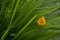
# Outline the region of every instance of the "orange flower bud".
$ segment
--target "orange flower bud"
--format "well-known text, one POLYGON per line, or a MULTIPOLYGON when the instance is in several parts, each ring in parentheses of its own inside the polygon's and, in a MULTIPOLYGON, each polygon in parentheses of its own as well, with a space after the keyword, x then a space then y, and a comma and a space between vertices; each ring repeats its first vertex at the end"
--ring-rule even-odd
POLYGON ((41 18, 39 18, 37 22, 39 26, 44 26, 46 23, 46 21, 43 15, 41 18))

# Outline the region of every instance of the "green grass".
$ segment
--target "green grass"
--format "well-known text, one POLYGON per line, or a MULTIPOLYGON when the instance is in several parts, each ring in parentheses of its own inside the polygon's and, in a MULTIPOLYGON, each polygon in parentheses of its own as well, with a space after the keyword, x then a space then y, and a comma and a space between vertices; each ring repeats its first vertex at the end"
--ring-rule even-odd
POLYGON ((0 0, 0 40, 59 40, 60 38, 60 0, 0 0), (44 27, 40 26, 40 28, 37 24, 37 20, 41 17, 44 16, 46 20, 47 24, 46 22, 46 26, 45 24, 44 27))

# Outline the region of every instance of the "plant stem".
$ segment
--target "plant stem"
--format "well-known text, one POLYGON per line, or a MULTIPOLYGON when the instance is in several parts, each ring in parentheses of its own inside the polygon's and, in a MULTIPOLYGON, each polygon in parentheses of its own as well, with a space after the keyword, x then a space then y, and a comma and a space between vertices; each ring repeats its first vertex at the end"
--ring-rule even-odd
POLYGON ((34 15, 32 19, 20 30, 16 35, 13 40, 14 40, 24 31, 27 27, 37 16, 37 15, 38 14, 34 15))

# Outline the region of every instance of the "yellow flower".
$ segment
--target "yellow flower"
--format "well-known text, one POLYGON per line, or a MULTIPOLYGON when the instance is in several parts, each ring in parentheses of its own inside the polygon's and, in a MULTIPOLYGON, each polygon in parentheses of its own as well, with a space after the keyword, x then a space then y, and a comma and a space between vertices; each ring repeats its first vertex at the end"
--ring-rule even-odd
POLYGON ((45 17, 43 16, 40 18, 39 18, 37 22, 39 26, 44 26, 46 23, 45 17))

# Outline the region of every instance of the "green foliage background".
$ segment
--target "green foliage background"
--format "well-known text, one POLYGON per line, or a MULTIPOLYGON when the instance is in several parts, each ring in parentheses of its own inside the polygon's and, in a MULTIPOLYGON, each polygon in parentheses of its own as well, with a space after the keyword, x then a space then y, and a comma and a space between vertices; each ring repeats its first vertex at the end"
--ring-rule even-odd
POLYGON ((0 0, 0 40, 60 40, 60 0, 0 0), (42 16, 45 16, 45 18, 47 22, 47 23, 43 28, 39 28, 37 24, 37 20, 42 16))

